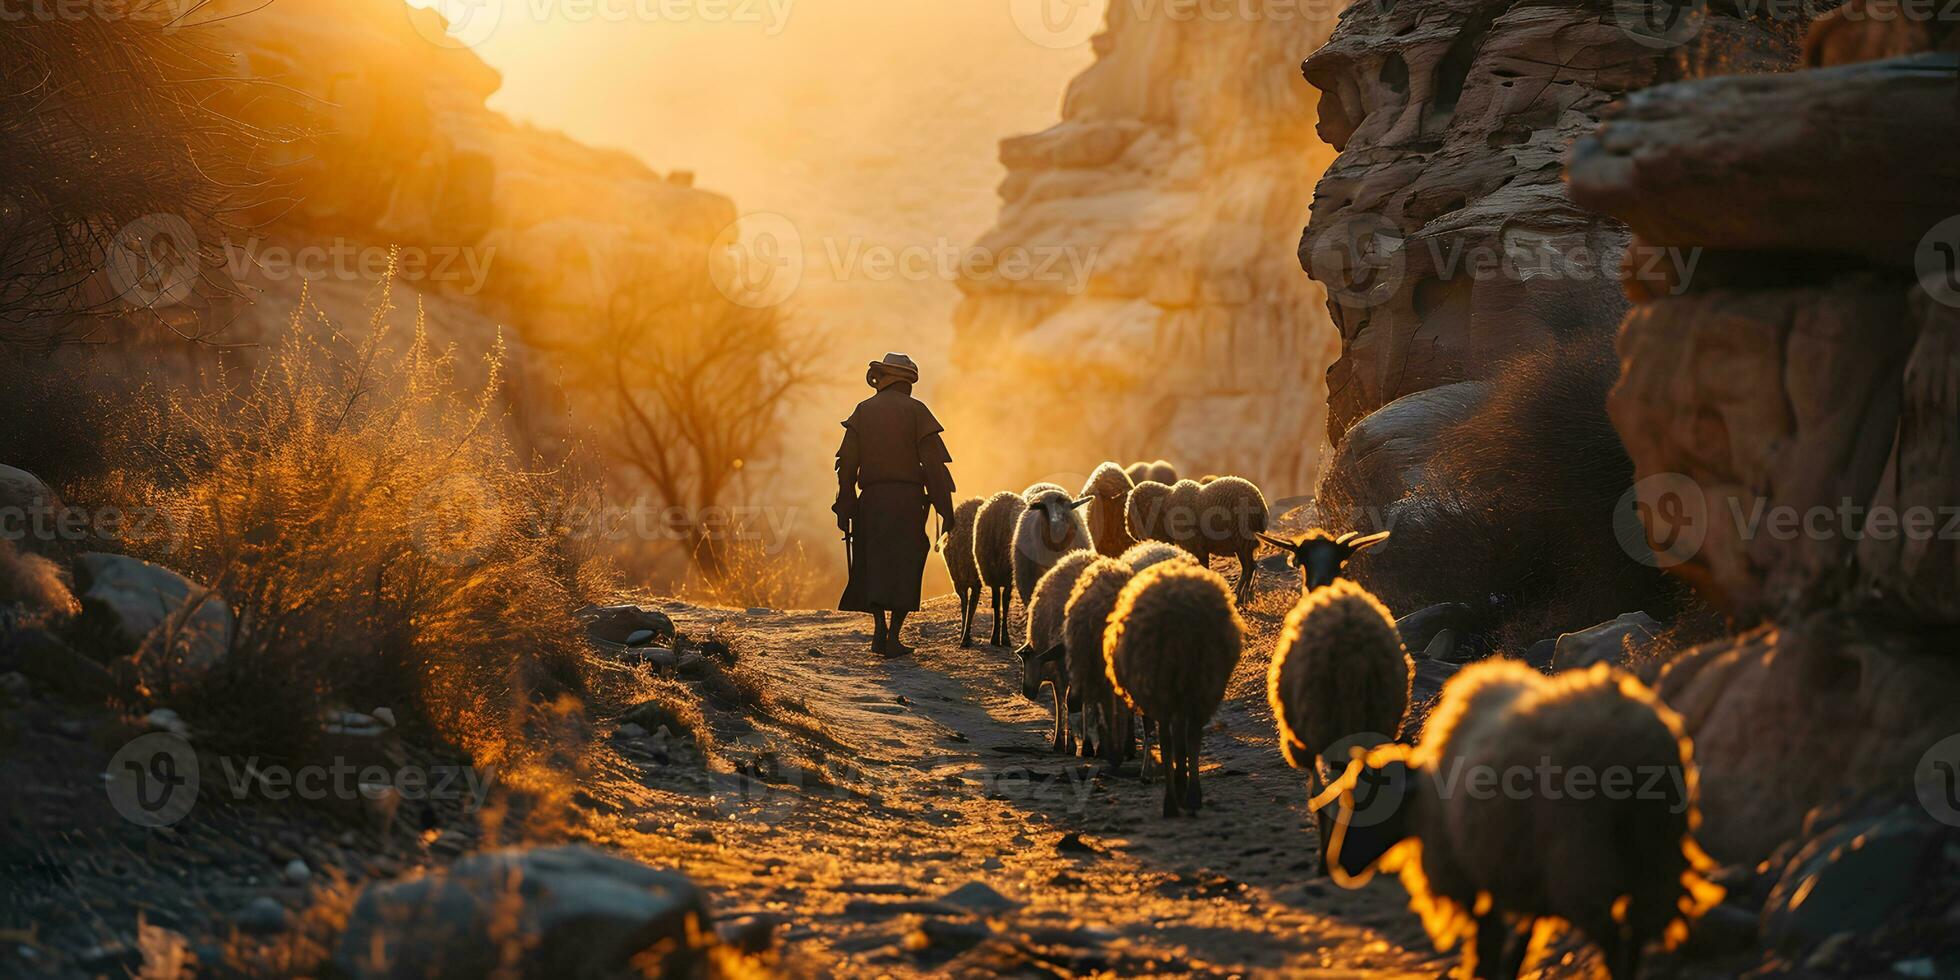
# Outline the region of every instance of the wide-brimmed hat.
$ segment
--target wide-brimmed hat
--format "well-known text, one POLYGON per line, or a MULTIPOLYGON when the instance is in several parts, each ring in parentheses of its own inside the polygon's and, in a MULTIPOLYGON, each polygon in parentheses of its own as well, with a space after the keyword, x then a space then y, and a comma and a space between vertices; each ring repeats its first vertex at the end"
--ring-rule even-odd
POLYGON ((899 377, 910 382, 916 382, 919 377, 918 367, 908 355, 901 353, 887 353, 882 360, 869 362, 868 370, 873 376, 880 375, 899 377))

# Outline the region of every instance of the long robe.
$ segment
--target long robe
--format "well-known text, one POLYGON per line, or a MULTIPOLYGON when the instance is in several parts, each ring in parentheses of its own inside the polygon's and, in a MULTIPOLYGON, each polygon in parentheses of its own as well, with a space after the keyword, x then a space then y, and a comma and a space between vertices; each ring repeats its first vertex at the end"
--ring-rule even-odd
POLYGON ((849 611, 914 611, 919 608, 922 576, 931 546, 925 527, 931 511, 951 515, 954 485, 946 464, 952 461, 941 436, 944 429, 924 404, 911 397, 911 384, 897 381, 860 403, 843 425, 846 431, 836 457, 839 489, 834 512, 851 519, 854 555, 849 581, 837 608, 849 611))

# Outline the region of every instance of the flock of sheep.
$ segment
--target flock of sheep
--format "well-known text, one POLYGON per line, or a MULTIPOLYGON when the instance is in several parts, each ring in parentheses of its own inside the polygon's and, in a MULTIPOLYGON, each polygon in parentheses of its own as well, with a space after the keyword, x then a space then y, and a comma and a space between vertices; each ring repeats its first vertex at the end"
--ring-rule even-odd
POLYGON ((1365 588, 1341 575, 1350 557, 1387 539, 1388 532, 1282 538, 1267 534, 1268 508, 1258 487, 1234 476, 1185 480, 1160 462, 1099 466, 1076 496, 1051 482, 962 502, 941 545, 962 608, 962 646, 969 646, 982 588, 992 589, 993 646, 1009 646, 1009 613, 1016 594, 1026 610, 1026 640, 1018 649, 1024 695, 1053 690, 1053 749, 1119 764, 1138 757, 1146 782, 1162 769, 1165 817, 1200 809, 1199 750, 1203 732, 1221 704, 1248 634, 1237 608, 1252 596, 1255 551, 1262 542, 1287 553, 1300 575, 1300 597, 1286 618, 1266 673, 1279 750, 1306 777, 1320 837, 1320 868, 1343 886, 1358 887, 1377 869, 1398 872, 1439 951, 1463 945, 1463 973, 1478 977, 1516 977, 1536 929, 1575 928, 1599 947, 1614 978, 1632 978, 1643 948, 1658 940, 1671 949, 1722 895, 1694 838, 1696 769, 1678 717, 1632 676, 1606 666, 1551 676, 1505 658, 1470 665, 1449 681, 1418 736, 1404 745, 1415 669, 1388 608, 1365 588), (1208 566, 1220 554, 1241 563, 1237 589, 1208 566), (1522 771, 1542 781, 1519 788, 1511 776, 1522 771), (1548 770, 1571 784, 1548 788, 1548 770))

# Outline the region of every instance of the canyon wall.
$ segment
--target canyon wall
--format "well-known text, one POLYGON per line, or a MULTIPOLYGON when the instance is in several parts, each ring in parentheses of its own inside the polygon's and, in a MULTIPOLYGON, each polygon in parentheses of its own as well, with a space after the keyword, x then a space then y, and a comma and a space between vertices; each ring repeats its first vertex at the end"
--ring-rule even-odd
POLYGON ((1960 240, 1960 61, 1950 24, 1945 42, 1911 19, 1874 17, 1856 0, 1813 24, 1802 71, 1766 78, 1714 77, 1641 90, 1575 148, 1569 170, 1573 199, 1626 221, 1641 248, 1704 253, 1698 273, 1657 285, 1629 279, 1634 304, 1619 331, 1622 374, 1608 405, 1636 468, 1640 516, 1656 555, 1736 623, 1759 629, 1689 651, 1662 675, 1662 694, 1684 714, 1702 766, 1708 849, 1725 860, 1758 861, 1789 839, 1823 832, 1830 808, 1848 801, 1918 801, 1940 822, 1960 820, 1949 803, 1960 718, 1960 671, 1951 645, 1960 614, 1960 240))
POLYGON ((1317 474, 1325 408, 1322 376, 1335 351, 1319 288, 1301 275, 1289 257, 1310 197, 1311 177, 1332 155, 1310 128, 1315 99, 1287 67, 1321 43, 1332 24, 1311 5, 1268 4, 1269 17, 1209 16, 1189 3, 1111 3, 1105 28, 1094 40, 1096 62, 1069 85, 1060 122, 1045 131, 1002 141, 1000 158, 1007 168, 999 220, 973 251, 1002 260, 995 267, 967 271, 955 320, 954 355, 961 380, 943 396, 950 412, 984 417, 1013 444, 976 447, 966 455, 987 457, 965 471, 991 474, 986 491, 1045 476, 1084 475, 1102 459, 1168 458, 1189 474, 1240 473, 1275 497, 1306 492, 1317 474), (1023 254, 1034 261, 1031 270, 1009 271, 1003 261, 1023 254))
POLYGON ((1518 648, 1640 608, 1665 618, 1677 602, 1637 538, 1628 546, 1615 528, 1632 469, 1600 406, 1615 374, 1610 340, 1627 303, 1618 280, 1630 238, 1622 223, 1570 198, 1562 164, 1574 141, 1594 128, 1613 100, 1652 84, 1711 71, 1755 73, 1791 65, 1802 25, 1745 19, 1716 7, 1684 9, 1682 22, 1649 23, 1631 3, 1519 4, 1503 0, 1442 0, 1428 3, 1358 3, 1348 6, 1328 43, 1304 62, 1303 74, 1323 94, 1317 129, 1340 152, 1319 182, 1297 257, 1309 275, 1326 285, 1341 352, 1328 373, 1328 436, 1336 449, 1318 499, 1319 518, 1329 525, 1394 531, 1392 541, 1357 560, 1355 574, 1399 611, 1461 601, 1481 611, 1476 631, 1495 647, 1518 648))

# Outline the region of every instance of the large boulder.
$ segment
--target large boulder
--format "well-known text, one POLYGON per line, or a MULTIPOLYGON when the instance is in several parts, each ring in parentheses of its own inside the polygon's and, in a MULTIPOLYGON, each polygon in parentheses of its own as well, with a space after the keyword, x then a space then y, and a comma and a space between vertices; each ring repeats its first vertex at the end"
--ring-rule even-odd
POLYGON ((1681 715, 1700 770, 1701 844, 1721 862, 1754 864, 1801 830, 1806 813, 1845 792, 1912 792, 1917 767, 1930 748, 1960 729, 1960 662, 1935 635, 1841 613, 1825 613, 1779 627, 1763 627, 1740 636, 1695 647, 1668 665, 1660 675, 1656 692, 1681 715))
POLYGON ((528 850, 507 850, 469 856, 444 869, 406 880, 371 883, 358 897, 333 953, 333 966, 343 975, 361 980, 406 980, 429 977, 604 978, 631 976, 690 977, 701 962, 704 938, 714 936, 704 893, 683 874, 657 870, 580 845, 528 850))
POLYGON ((78 556, 73 567, 81 604, 80 630, 96 647, 91 651, 106 660, 138 653, 147 669, 174 675, 178 679, 214 668, 228 654, 234 623, 232 612, 222 598, 170 568, 120 554, 88 552, 78 556))
POLYGON ((1586 629, 1562 634, 1556 639, 1552 661, 1553 671, 1586 669, 1599 662, 1625 667, 1639 649, 1660 633, 1661 624, 1645 612, 1635 611, 1586 629))
POLYGON ((1852 814, 1828 821, 1829 808, 1813 812, 1802 843, 1788 861, 1775 869, 1776 879, 1762 913, 1762 938, 1768 946, 1798 953, 1843 932, 1866 936, 1887 924, 1917 895, 1935 891, 1937 876, 1926 873, 1946 859, 1941 847, 1954 836, 1951 828, 1941 826, 1915 805, 1909 804, 1873 814, 1852 814))
POLYGON ((40 478, 30 472, 0 463, 0 539, 14 541, 26 552, 46 555, 57 552, 58 541, 54 521, 64 507, 60 499, 40 478))

